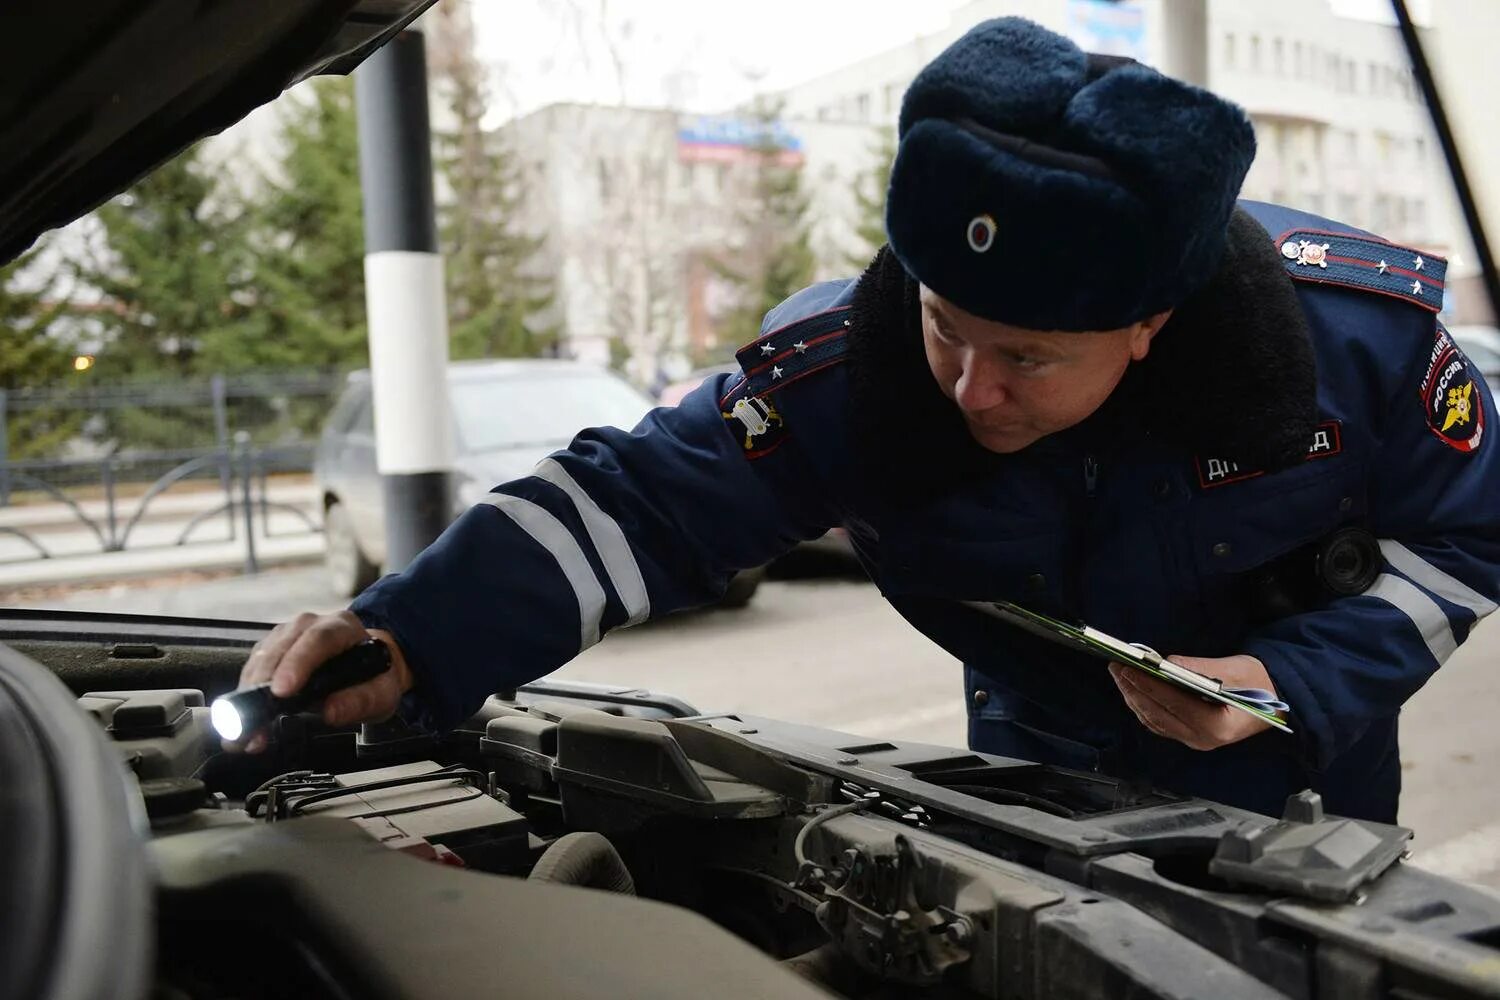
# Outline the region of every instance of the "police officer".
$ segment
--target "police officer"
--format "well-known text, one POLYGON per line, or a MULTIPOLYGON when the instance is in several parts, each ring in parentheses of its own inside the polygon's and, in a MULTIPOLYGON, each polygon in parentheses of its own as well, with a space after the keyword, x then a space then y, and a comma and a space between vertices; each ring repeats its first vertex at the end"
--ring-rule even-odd
POLYGON ((616 628, 716 599, 730 576, 842 524, 877 587, 909 622, 964 662, 973 749, 1147 779, 1162 787, 1276 813, 1286 795, 1313 786, 1333 813, 1394 821, 1399 791, 1399 709, 1491 609, 1500 587, 1500 461, 1486 439, 1490 393, 1438 324, 1445 262, 1323 218, 1235 198, 1255 152, 1252 127, 1241 108, 1128 60, 1087 55, 1064 38, 1017 18, 981 23, 920 72, 904 98, 888 202, 889 241, 860 278, 813 285, 772 310, 734 375, 712 378, 677 407, 654 411, 635 430, 589 429, 523 479, 498 486, 403 572, 381 580, 340 615, 301 617, 277 628, 253 652, 241 679, 293 692, 327 657, 373 632, 395 647, 396 670, 326 702, 330 724, 402 715, 429 728, 454 726, 493 692, 548 674, 616 628), (1287 704, 1292 735, 1144 676, 1082 657, 963 605, 1001 599, 1085 621, 1236 686, 1270 689, 1287 704), (1318 546, 1349 528, 1367 532, 1369 574, 1353 587, 1307 586, 1318 546), (1276 567, 1286 591, 1269 617, 1255 591, 1276 567))

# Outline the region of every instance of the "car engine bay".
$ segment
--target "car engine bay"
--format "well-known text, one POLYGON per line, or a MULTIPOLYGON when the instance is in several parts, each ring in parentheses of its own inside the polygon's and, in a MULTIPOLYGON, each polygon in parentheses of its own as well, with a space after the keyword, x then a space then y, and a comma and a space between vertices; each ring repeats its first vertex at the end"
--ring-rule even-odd
POLYGON ((129 771, 125 809, 149 879, 154 996, 178 998, 301 996, 435 997, 456 995, 886 997, 1430 997, 1500 995, 1500 899, 1402 863, 1409 830, 1325 816, 1312 792, 1292 798, 1281 820, 1104 777, 954 749, 873 739, 737 714, 701 715, 678 700, 638 690, 546 681, 494 696, 457 731, 433 736, 393 723, 339 731, 310 716, 283 716, 267 754, 225 754, 209 722, 208 700, 228 690, 261 625, 3 612, 5 679, 40 660, 96 731, 92 738, 129 771))

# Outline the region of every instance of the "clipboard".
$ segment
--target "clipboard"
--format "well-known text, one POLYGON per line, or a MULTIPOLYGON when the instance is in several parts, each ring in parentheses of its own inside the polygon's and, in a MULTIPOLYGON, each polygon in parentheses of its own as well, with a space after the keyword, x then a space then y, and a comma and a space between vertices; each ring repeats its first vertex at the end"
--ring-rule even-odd
POLYGON ((1148 646, 1125 641, 1081 623, 1073 624, 1046 616, 1010 602, 964 601, 964 605, 1053 642, 1097 658, 1121 663, 1209 700, 1216 701, 1248 714, 1283 732, 1292 733, 1291 727, 1276 714, 1288 707, 1268 691, 1227 687, 1219 680, 1199 673, 1167 659, 1148 646))

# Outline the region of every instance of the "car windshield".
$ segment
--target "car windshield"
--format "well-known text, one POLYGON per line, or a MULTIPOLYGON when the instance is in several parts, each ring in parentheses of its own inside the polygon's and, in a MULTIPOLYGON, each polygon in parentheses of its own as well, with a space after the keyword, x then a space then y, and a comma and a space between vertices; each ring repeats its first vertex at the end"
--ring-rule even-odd
POLYGON ((462 380, 451 383, 451 394, 461 446, 470 453, 539 444, 566 443, 581 429, 600 426, 634 427, 652 405, 646 397, 616 377, 600 372, 542 372, 508 375, 484 380, 462 380))

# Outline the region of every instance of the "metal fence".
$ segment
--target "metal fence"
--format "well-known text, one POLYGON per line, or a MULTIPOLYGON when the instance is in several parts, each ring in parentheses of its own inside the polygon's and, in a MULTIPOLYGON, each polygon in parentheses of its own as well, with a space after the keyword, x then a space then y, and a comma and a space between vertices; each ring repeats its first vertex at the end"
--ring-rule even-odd
POLYGON ((18 539, 28 558, 54 558, 46 533, 27 526, 15 513, 40 510, 41 504, 98 543, 94 551, 113 552, 143 547, 138 529, 162 496, 190 485, 202 502, 170 540, 148 543, 183 545, 195 541, 244 541, 247 569, 255 570, 256 517, 260 517, 260 537, 273 536, 273 512, 284 511, 307 532, 321 529, 300 507, 272 500, 271 477, 282 473, 307 473, 311 468, 319 428, 344 382, 340 374, 325 372, 282 372, 174 383, 125 383, 77 389, 0 390, 0 513, 11 512, 0 533, 18 539), (67 438, 71 450, 98 453, 87 457, 45 457, 11 460, 9 447, 15 429, 31 414, 53 415, 78 430, 67 438))

